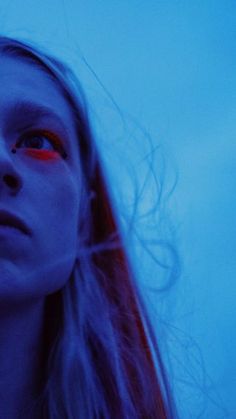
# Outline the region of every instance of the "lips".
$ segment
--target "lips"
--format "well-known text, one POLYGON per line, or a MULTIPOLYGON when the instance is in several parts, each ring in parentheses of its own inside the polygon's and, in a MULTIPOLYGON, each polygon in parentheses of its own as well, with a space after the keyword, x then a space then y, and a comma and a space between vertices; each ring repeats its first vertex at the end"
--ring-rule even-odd
POLYGON ((30 231, 28 227, 20 218, 13 214, 9 212, 4 210, 0 210, 0 226, 3 225, 17 228, 25 234, 29 235, 30 233, 30 231))

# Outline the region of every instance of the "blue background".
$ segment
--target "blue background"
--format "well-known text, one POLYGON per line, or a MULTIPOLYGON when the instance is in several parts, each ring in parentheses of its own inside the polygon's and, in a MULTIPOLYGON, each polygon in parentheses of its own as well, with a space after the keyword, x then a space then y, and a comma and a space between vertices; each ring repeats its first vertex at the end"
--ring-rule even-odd
MULTIPOLYGON (((42 0, 38 2, 31 0, 2 0, 0 7, 1 33, 36 41, 71 64, 81 79, 91 104, 91 114, 102 155, 106 164, 114 196, 122 213, 126 210, 131 214, 135 197, 135 186, 141 187, 146 178, 150 154, 150 138, 155 149, 153 167, 158 180, 164 180, 163 207, 155 216, 156 223, 151 224, 151 218, 136 218, 136 229, 142 237, 150 238, 169 237, 174 240, 180 251, 182 263, 182 275, 166 291, 146 294, 168 368, 181 419, 198 418, 236 418, 235 388, 236 384, 235 340, 236 296, 235 274, 236 270, 235 246, 236 242, 235 202, 236 184, 236 121, 236 5, 234 0, 214 1, 140 0, 86 0, 42 0), (176 176, 178 180, 174 192, 167 197, 176 176)), ((144 286, 161 287, 166 276, 143 249, 133 234, 129 239, 130 251, 135 259, 135 265, 144 286)), ((150 177, 141 196, 138 216, 155 205, 155 185, 150 177)), ((151 249, 157 258, 167 258, 158 245, 151 249)))

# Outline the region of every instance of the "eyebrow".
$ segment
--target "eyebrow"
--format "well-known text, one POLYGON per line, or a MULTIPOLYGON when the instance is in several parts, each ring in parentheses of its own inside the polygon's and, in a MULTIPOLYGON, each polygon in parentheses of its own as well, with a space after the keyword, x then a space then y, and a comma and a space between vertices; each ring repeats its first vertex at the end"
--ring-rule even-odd
POLYGON ((12 105, 8 113, 9 120, 13 119, 18 122, 18 118, 22 128, 28 128, 33 124, 38 122, 44 118, 49 118, 54 120, 65 132, 68 136, 68 130, 60 116, 52 109, 50 107, 27 100, 23 100, 21 101, 16 101, 13 106, 12 105))

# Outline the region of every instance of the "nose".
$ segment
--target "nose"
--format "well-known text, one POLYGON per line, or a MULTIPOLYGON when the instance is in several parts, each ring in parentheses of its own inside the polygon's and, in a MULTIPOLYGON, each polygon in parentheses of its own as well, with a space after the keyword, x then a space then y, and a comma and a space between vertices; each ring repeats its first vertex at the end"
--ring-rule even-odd
POLYGON ((14 160, 15 156, 11 151, 11 149, 5 145, 4 141, 0 141, 0 193, 4 189, 14 194, 20 190, 22 186, 22 178, 20 174, 16 168, 14 160))

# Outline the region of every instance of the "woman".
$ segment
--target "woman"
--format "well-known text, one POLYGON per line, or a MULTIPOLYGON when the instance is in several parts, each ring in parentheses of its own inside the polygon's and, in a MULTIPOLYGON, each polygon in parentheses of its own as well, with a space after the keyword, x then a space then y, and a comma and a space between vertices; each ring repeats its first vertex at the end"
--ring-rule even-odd
POLYGON ((129 265, 97 151, 90 129, 85 101, 80 87, 70 70, 59 61, 22 42, 1 36, 0 41, 0 110, 0 130, 1 134, 0 167, 1 190, 0 203, 0 271, 1 275, 0 294, 1 299, 0 398, 1 418, 64 418, 75 419, 104 418, 121 419, 150 418, 161 419, 174 417, 173 407, 164 371, 151 327, 129 265), (152 344, 159 367, 160 375, 156 370, 151 349, 152 344))

